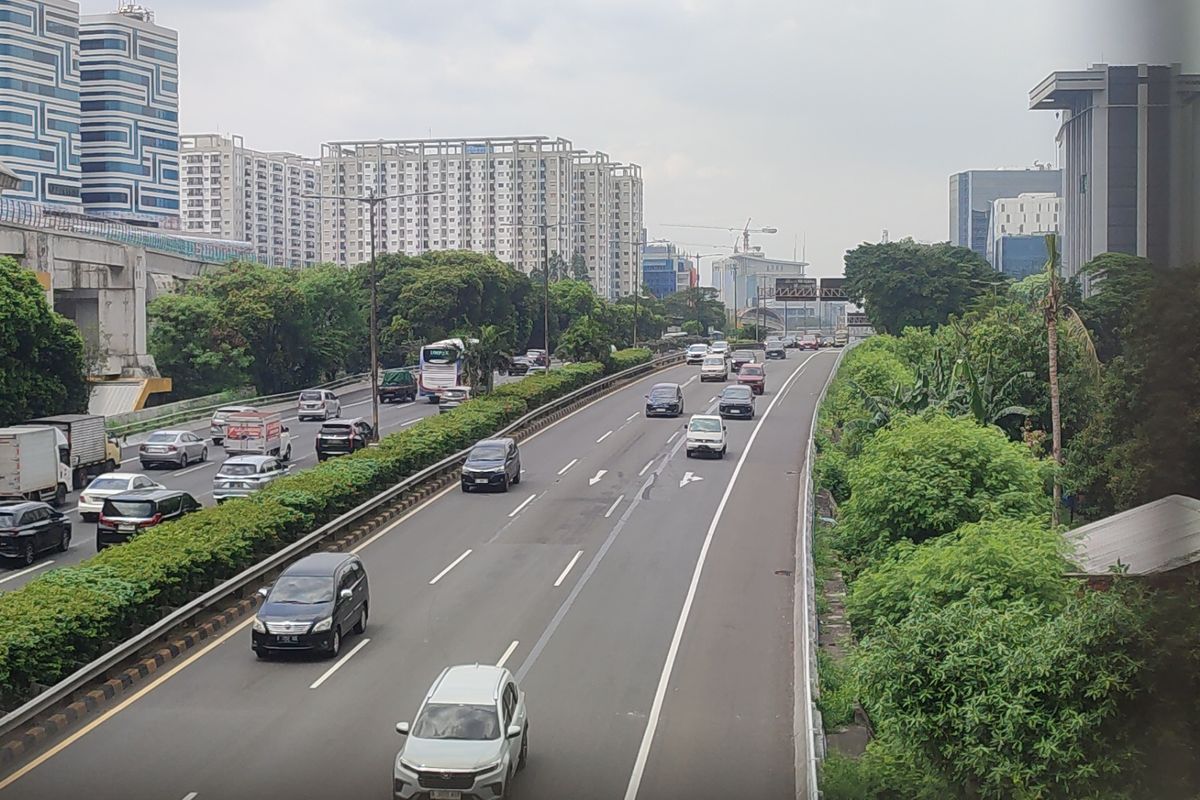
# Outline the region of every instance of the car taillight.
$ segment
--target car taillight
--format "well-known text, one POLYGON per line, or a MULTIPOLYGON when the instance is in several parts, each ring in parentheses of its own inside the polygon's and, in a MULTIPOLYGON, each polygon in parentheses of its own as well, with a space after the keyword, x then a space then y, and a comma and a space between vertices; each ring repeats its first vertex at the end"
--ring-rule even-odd
POLYGON ((105 525, 111 524, 111 520, 106 517, 101 512, 98 516, 98 523, 103 524, 107 524, 105 525))
POLYGON ((177 448, 173 445, 170 445, 166 448, 168 452, 175 452, 177 448))
POLYGON ((148 520, 138 523, 136 526, 140 528, 145 527, 150 527, 158 524, 162 519, 161 513, 157 513, 148 520))

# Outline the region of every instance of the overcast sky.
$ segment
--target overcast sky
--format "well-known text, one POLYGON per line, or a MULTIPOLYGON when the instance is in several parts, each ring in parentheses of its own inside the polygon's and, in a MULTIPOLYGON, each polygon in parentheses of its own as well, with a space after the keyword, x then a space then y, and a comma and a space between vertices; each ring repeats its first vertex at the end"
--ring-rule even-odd
MULTIPOLYGON (((729 245, 730 233, 665 227, 665 223, 778 226, 780 233, 755 239, 770 255, 791 257, 795 241, 805 241, 812 275, 840 275, 844 251, 881 234, 935 241, 948 239, 948 175, 963 169, 1055 162, 1055 113, 1028 111, 1028 91, 1054 69, 1079 69, 1104 59, 1112 63, 1179 58, 1183 26, 1165 10, 1200 0, 777 0, 421 0, 146 0, 160 23, 180 31, 181 131, 239 133, 251 147, 318 155, 321 142, 339 139, 529 135, 558 136, 643 167, 648 234, 695 245, 729 245)), ((81 0, 84 14, 110 10, 116 1, 81 0)))

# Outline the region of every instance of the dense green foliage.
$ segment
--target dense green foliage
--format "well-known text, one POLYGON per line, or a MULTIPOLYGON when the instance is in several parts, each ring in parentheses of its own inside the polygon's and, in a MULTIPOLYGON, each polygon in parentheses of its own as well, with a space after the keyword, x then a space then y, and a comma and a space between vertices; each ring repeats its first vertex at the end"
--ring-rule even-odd
POLYGON ((47 301, 45 292, 33 272, 22 267, 10 257, 0 257, 0 427, 47 415, 84 411, 87 405, 88 389, 85 377, 84 343, 76 324, 53 311, 47 301))
POLYGON ((864 243, 845 255, 845 286, 849 299, 862 305, 877 332, 895 334, 910 326, 936 328, 946 322, 952 314, 962 313, 976 297, 988 291, 988 286, 1002 280, 986 261, 972 250, 947 244, 925 245, 906 239, 902 241, 876 244, 864 243))
MULTIPOLYGON (((0 703, 8 705, 28 696, 34 683, 51 685, 131 634, 134 626, 159 619, 162 607, 179 605, 390 486, 489 435, 536 407, 599 379, 606 370, 598 363, 573 364, 500 387, 489 395, 469 401, 450 413, 432 416, 382 439, 380 445, 332 460, 277 481, 248 498, 234 500, 151 529, 120 546, 107 549, 79 565, 52 571, 18 590, 0 595, 0 703)), ((622 353, 622 364, 648 354, 622 353)))

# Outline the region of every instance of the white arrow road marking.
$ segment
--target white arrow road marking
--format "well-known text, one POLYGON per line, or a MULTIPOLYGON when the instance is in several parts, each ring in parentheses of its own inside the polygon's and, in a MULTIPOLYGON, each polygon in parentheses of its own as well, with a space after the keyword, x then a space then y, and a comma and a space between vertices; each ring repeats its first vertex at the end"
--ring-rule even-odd
POLYGON ((681 489, 691 482, 701 481, 705 478, 698 476, 691 472, 686 472, 684 476, 680 481, 679 485, 681 489))
POLYGON ((595 476, 589 479, 589 486, 594 485, 600 481, 607 472, 607 470, 598 470, 595 476))

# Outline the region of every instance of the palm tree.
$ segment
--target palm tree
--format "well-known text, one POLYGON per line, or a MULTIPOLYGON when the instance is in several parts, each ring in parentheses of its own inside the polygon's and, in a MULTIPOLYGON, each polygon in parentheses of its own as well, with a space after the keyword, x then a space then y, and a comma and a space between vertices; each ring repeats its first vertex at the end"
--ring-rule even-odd
POLYGON ((477 337, 467 340, 464 356, 464 370, 472 387, 477 391, 490 392, 493 387, 494 376, 497 371, 507 370, 511 363, 511 356, 506 347, 507 333, 498 326, 489 324, 480 327, 477 337))

